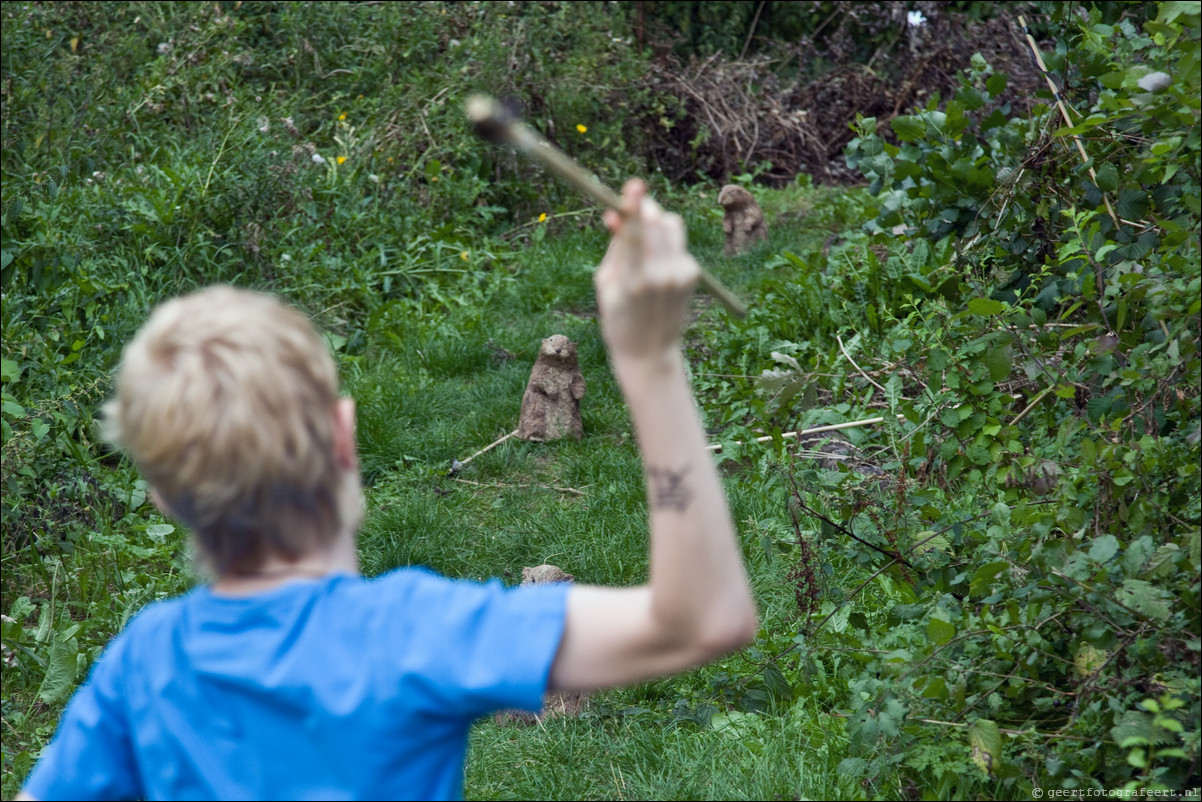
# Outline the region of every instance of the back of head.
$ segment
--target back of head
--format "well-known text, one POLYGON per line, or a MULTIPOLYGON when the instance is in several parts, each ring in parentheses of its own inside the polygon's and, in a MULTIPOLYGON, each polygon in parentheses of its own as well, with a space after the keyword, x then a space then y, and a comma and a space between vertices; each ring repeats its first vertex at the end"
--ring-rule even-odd
POLYGON ((345 497, 346 479, 334 456, 334 409, 338 399, 336 369, 329 353, 307 318, 271 297, 221 285, 161 304, 126 348, 116 382, 116 395, 105 410, 110 437, 124 447, 172 513, 193 530, 202 557, 218 575, 252 573, 271 555, 291 561, 334 540, 352 522, 345 497))

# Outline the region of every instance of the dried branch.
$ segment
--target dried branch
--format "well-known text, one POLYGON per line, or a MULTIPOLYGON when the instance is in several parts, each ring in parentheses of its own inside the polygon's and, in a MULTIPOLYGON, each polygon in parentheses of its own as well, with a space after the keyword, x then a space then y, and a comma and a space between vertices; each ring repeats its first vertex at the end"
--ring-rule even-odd
POLYGON ((489 489, 502 489, 519 488, 538 487, 581 496, 586 495, 583 491, 575 488, 556 486, 543 483, 497 483, 487 484, 459 478, 452 478, 453 481, 477 487, 489 489))
MULTIPOLYGON (((782 433, 779 438, 789 439, 827 432, 876 424, 884 421, 884 417, 879 416, 871 418, 837 424, 826 425, 797 431, 782 433)), ((722 442, 708 445, 706 450, 715 451, 720 451, 724 448, 722 442)), ((762 436, 751 442, 762 443, 774 440, 776 436, 762 436)), ((731 445, 744 445, 744 441, 734 441, 731 445)), ((898 414, 897 419, 902 420, 906 419, 904 415, 898 414)))
POLYGON ((840 335, 836 334, 836 339, 843 355, 860 374, 875 387, 883 393, 887 393, 884 387, 872 379, 855 361, 850 355, 846 349, 840 335))

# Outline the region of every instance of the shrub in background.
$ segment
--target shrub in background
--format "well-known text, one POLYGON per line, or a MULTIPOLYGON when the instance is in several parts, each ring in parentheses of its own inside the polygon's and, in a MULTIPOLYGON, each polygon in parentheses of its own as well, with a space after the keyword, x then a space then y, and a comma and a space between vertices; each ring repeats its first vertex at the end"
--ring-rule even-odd
POLYGON ((1053 102, 1022 118, 994 101, 1006 78, 978 58, 954 97, 889 122, 896 145, 883 138, 874 120, 864 120, 847 158, 870 179, 877 201, 866 231, 912 239, 901 282, 906 299, 886 310, 878 354, 898 367, 884 396, 917 430, 883 467, 895 477, 890 495, 873 499, 848 488, 817 493, 830 515, 871 545, 842 539, 855 561, 882 570, 891 609, 883 628, 815 626, 802 634, 809 672, 835 648, 862 653, 863 666, 844 668, 852 754, 840 770, 877 788, 914 782, 942 796, 1027 796, 1033 787, 1177 790, 1197 786, 1199 749, 1199 341, 1199 19, 1196 6, 1166 1, 1111 14, 1047 6, 1061 33, 1050 65, 1077 115, 1068 126, 1053 102))

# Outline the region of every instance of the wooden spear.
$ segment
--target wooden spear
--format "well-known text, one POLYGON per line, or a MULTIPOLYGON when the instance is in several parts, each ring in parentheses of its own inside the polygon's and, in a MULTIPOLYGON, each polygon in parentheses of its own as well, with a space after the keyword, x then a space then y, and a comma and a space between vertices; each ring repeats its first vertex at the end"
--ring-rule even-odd
MULTIPOLYGON (((510 144, 601 206, 621 212, 621 197, 597 178, 531 128, 520 122, 494 99, 484 95, 472 95, 466 103, 467 116, 479 135, 489 141, 510 144)), ((729 313, 739 318, 746 317, 747 309, 735 295, 708 272, 701 268, 698 280, 702 287, 720 302, 729 313)))

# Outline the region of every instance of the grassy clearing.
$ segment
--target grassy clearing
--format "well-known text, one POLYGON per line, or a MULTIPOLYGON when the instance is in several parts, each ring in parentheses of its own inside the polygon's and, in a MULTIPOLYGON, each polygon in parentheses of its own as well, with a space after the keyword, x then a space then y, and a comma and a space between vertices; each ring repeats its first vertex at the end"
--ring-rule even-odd
POLYGON ((744 800, 841 798, 827 744, 832 736, 811 723, 787 717, 738 717, 714 729, 687 722, 666 728, 651 721, 647 710, 635 707, 604 713, 591 713, 579 720, 549 720, 534 733, 517 733, 485 722, 473 731, 471 754, 497 761, 469 760, 467 783, 481 798, 524 799, 531 789, 541 789, 545 798, 640 799, 739 799, 744 800))
MULTIPOLYGON (((340 354, 346 391, 358 400, 360 450, 370 509, 360 540, 365 572, 374 573, 409 564, 427 565, 449 576, 517 580, 523 566, 555 561, 585 582, 623 585, 646 579, 645 505, 640 465, 625 410, 608 369, 594 314, 590 273, 605 247, 602 232, 570 230, 525 248, 501 278, 461 278, 478 296, 446 292, 449 302, 398 301, 375 311, 359 355, 340 354), (458 478, 446 476, 451 457, 464 457, 515 427, 520 400, 541 336, 563 332, 577 341, 588 390, 583 406, 585 440, 536 445, 512 440, 475 460, 458 478)), ((705 726, 709 713, 724 707, 725 687, 751 664, 743 657, 733 672, 719 666, 637 689, 596 695, 585 718, 528 729, 500 728, 488 720, 477 727, 469 757, 468 796, 508 798, 776 798, 822 796, 832 768, 828 732, 818 757, 787 718, 761 724, 757 716, 719 732, 705 726)), ((136 532, 169 527, 138 497, 123 519, 86 532, 32 575, 27 556, 39 554, 35 547, 7 554, 6 594, 59 599, 78 610, 90 638, 79 650, 90 659, 126 617, 147 601, 180 591, 191 581, 178 528, 148 542, 136 532), (108 599, 105 590, 132 575, 137 587, 108 599)), ((796 610, 782 582, 783 566, 769 558, 788 544, 779 479, 733 464, 727 483, 769 629, 788 625, 796 610)), ((50 733, 59 704, 43 705, 37 683, 10 682, 6 671, 6 708, 24 704, 20 734, 6 734, 6 795, 16 787, 19 753, 33 754, 50 733)), ((699 255, 735 285, 754 271, 752 257, 727 261, 712 253, 721 248, 720 226, 698 198, 688 211, 699 255)), ((736 334, 740 328, 699 298, 692 342, 702 342, 707 329, 736 334)), ((90 467, 136 488, 134 474, 117 459, 114 468, 90 467)), ((779 229, 780 239, 797 238, 798 232, 779 229)))
MULTIPOLYGON (((132 466, 100 445, 92 422, 124 342, 159 299, 213 282, 227 282, 281 293, 313 316, 336 353, 346 390, 358 400, 360 450, 370 509, 361 539, 364 568, 371 574, 406 564, 425 564, 452 576, 515 580, 524 565, 555 561, 584 581, 629 584, 646 575, 641 468, 596 327, 590 275, 606 245, 597 214, 550 183, 503 209, 476 175, 451 166, 489 152, 460 129, 450 157, 413 157, 382 108, 413 109, 416 96, 382 98, 363 90, 365 80, 401 84, 402 65, 360 49, 413 24, 413 40, 455 22, 399 8, 372 21, 325 6, 312 18, 283 6, 266 16, 223 16, 198 7, 34 5, 28 9, 5 5, 4 308, 4 556, 3 795, 12 797, 90 661, 142 604, 182 592, 194 582, 183 531, 154 511, 132 466), (554 332, 576 339, 588 384, 584 442, 544 445, 509 442, 473 462, 458 483, 445 475, 450 464, 515 428, 520 399, 540 339, 554 332), (341 69, 356 70, 356 83, 347 84, 341 69)), ((717 668, 598 699, 585 720, 563 723, 586 752, 630 755, 613 795, 677 795, 686 788, 741 788, 744 773, 722 779, 726 762, 696 749, 710 711, 725 706, 733 675, 717 668), (693 737, 669 744, 663 727, 684 715, 693 737), (670 757, 697 765, 666 777, 655 768, 670 757)), ((547 767, 565 746, 542 742, 542 732, 512 730, 473 744, 468 795, 538 797, 549 792, 537 771, 515 786, 515 775, 477 770, 505 766, 519 739, 523 766, 544 750, 547 767)), ((788 594, 778 591, 782 567, 763 560, 764 532, 785 535, 771 491, 731 474, 736 513, 749 529, 747 551, 766 602, 788 615, 788 594)), ((732 285, 745 291, 759 268, 756 256, 724 261, 713 189, 677 195, 660 185, 665 202, 686 212, 699 255, 732 285)), ((598 779, 584 772, 561 777, 556 796, 599 796, 598 779)), ((739 331, 701 300, 694 344, 703 349, 705 330, 739 331)), ((781 206, 802 202, 801 189, 771 196, 781 206)), ((531 174, 515 169, 527 193, 531 174)), ((491 174, 520 167, 504 160, 491 174)))
MULTIPOLYGON (((641 470, 626 414, 608 368, 594 317, 590 271, 604 248, 603 235, 590 231, 549 237, 523 252, 519 271, 478 307, 449 308, 444 316, 412 316, 389 323, 371 360, 358 360, 348 375, 347 390, 358 399, 363 472, 373 478, 361 549, 369 573, 404 564, 426 565, 448 575, 480 579, 495 576, 516 583, 523 566, 553 561, 584 582, 625 585, 646 579, 646 514, 641 470), (446 475, 452 457, 462 458, 516 427, 520 400, 541 336, 562 332, 576 340, 588 389, 583 406, 585 440, 540 444, 511 440, 474 460, 457 478, 446 475), (530 303, 531 297, 548 299, 550 307, 530 303)), ((820 798, 828 795, 842 737, 837 719, 828 718, 828 732, 788 717, 753 716, 716 731, 708 718, 740 696, 756 661, 743 654, 719 665, 633 689, 596 694, 581 720, 553 720, 532 728, 499 727, 489 719, 476 726, 469 755, 466 795, 483 798, 820 798)), ((782 472, 766 449, 751 466, 730 462, 726 483, 768 632, 793 627, 797 608, 785 580, 791 533, 784 511, 782 472)), ((722 259, 720 220, 707 213, 706 198, 682 198, 700 258, 743 292, 758 258, 722 259)), ((694 371, 711 373, 699 352, 709 330, 737 338, 742 329, 699 297, 692 334, 694 371)), ((803 244, 808 234, 785 225, 774 234, 782 242, 803 244)), ((800 204, 802 193, 791 191, 765 197, 784 205, 800 204)))

